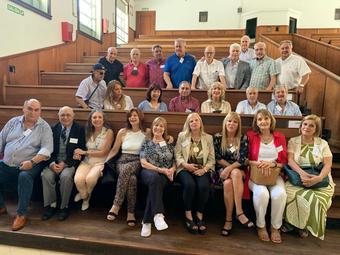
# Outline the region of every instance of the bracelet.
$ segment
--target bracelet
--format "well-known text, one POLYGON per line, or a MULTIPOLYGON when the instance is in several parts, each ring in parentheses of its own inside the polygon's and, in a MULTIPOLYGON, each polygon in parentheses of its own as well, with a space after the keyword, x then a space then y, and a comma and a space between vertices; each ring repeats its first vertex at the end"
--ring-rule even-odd
POLYGON ((33 161, 33 159, 30 160, 30 161, 32 165, 32 167, 36 165, 37 163, 33 161))

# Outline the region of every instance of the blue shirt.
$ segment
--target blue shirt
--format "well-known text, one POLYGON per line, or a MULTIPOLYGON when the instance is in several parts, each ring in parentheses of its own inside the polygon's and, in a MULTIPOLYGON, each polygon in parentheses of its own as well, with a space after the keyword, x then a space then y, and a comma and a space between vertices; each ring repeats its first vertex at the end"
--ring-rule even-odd
POLYGON ((138 108, 142 110, 142 111, 146 111, 161 112, 166 112, 168 111, 167 106, 164 102, 160 102, 159 107, 158 109, 155 109, 150 106, 150 102, 146 100, 142 101, 138 106, 138 108))
POLYGON ((278 103, 274 100, 272 100, 267 106, 268 111, 270 111, 273 115, 290 116, 302 116, 301 112, 298 105, 295 103, 291 101, 287 100, 284 109, 281 108, 278 103))
POLYGON ((0 133, 0 152, 4 154, 3 162, 7 165, 13 167, 19 167, 23 161, 31 160, 36 154, 45 155, 48 159, 53 151, 53 138, 52 131, 48 123, 41 118, 40 117, 34 126, 30 129, 24 129, 24 116, 15 117, 8 121, 0 133))
POLYGON ((174 54, 167 58, 164 68, 164 72, 170 73, 170 77, 174 88, 178 88, 181 81, 188 81, 190 84, 192 79, 192 74, 194 70, 196 63, 196 61, 194 57, 186 53, 183 58, 179 58, 174 52, 174 54))

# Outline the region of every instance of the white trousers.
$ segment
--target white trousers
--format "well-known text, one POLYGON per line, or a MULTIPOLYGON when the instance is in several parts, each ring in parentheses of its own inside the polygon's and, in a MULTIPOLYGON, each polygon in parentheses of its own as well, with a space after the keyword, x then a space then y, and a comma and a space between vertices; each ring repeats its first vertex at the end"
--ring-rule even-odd
POLYGON ((279 229, 282 224, 283 215, 286 203, 287 196, 285 188, 285 184, 281 176, 278 176, 277 179, 276 184, 271 186, 260 185, 253 183, 250 179, 249 184, 250 191, 251 189, 253 193, 253 202, 256 214, 256 223, 257 227, 262 228, 266 225, 265 221, 265 217, 269 201, 269 198, 271 198, 271 224, 275 229, 279 229))

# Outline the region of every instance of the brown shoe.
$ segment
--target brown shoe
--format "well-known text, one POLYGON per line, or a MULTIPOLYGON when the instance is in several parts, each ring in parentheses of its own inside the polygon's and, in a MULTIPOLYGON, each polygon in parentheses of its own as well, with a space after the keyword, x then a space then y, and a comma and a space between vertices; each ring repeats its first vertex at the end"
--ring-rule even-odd
POLYGON ((0 208, 0 215, 2 215, 7 214, 7 210, 4 206, 4 208, 0 208))
POLYGON ((12 229, 13 231, 17 231, 23 228, 27 222, 27 217, 25 216, 21 216, 17 215, 12 225, 12 229))

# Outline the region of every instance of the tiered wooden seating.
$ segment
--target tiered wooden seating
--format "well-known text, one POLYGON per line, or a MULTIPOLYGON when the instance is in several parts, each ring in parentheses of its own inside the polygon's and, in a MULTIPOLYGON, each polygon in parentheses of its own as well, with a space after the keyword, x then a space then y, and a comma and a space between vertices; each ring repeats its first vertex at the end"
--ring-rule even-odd
POLYGON ((84 79, 90 75, 90 73, 76 72, 41 72, 40 75, 40 84, 49 85, 70 85, 79 86, 80 82, 84 79))

